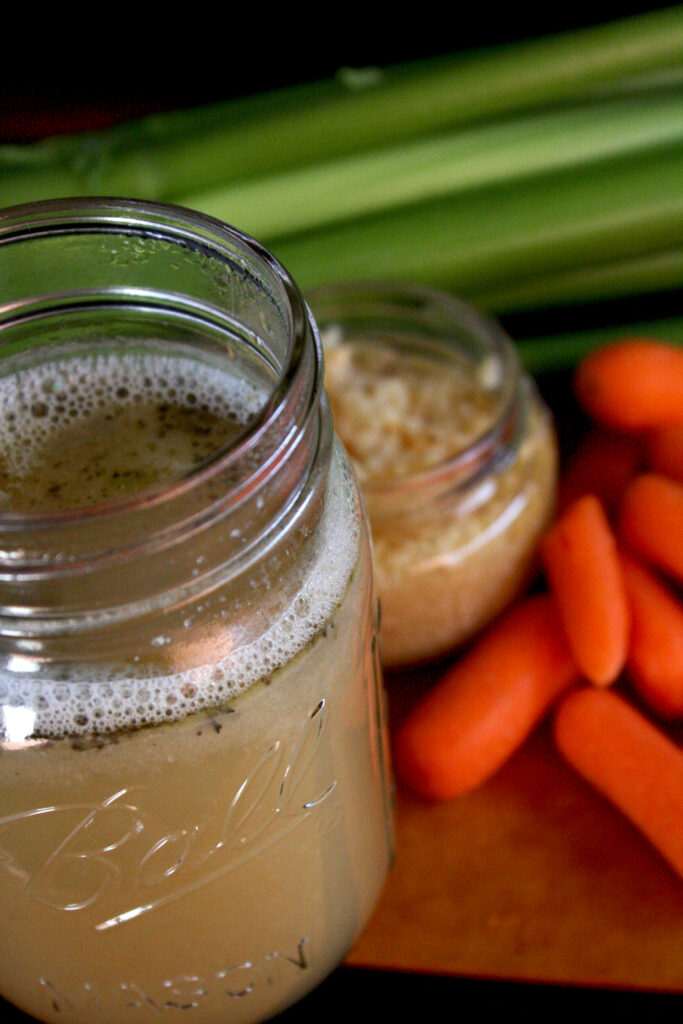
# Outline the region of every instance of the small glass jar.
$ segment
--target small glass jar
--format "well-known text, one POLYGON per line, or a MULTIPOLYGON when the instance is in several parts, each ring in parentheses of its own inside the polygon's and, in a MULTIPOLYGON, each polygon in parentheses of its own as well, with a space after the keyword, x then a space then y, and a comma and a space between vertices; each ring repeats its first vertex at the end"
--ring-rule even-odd
POLYGON ((0 994, 38 1019, 72 1024, 146 1022, 183 1009, 194 1022, 263 1020, 297 1000, 338 964, 361 930, 379 894, 390 861, 391 829, 371 566, 361 503, 322 388, 322 357, 316 329, 292 279, 259 244, 217 221, 173 207, 106 199, 58 201, 7 210, 0 214, 0 761, 0 994))
POLYGON ((370 518, 376 583, 382 607, 381 650, 385 667, 395 668, 439 657, 461 645, 497 615, 528 581, 539 537, 553 512, 557 477, 557 446, 551 419, 530 378, 521 371, 513 344, 497 323, 448 295, 420 287, 372 282, 325 287, 306 295, 322 335, 326 364, 325 383, 332 405, 336 431, 346 445, 360 481, 370 518))

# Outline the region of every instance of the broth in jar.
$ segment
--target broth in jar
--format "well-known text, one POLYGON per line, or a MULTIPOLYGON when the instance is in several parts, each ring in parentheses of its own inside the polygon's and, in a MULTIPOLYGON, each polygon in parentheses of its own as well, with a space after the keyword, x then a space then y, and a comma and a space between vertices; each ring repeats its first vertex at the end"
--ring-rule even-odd
POLYGON ((20 348, 0 379, 3 450, 0 466, 0 527, 5 555, 14 532, 22 537, 3 588, 0 774, 0 992, 20 1008, 44 1021, 123 1023, 191 1010, 192 1021, 257 1021, 273 1016, 309 990, 340 962, 367 920, 387 873, 391 843, 382 701, 375 644, 376 619, 365 523, 347 458, 332 437, 324 399, 301 399, 304 376, 288 381, 284 398, 272 401, 280 378, 257 360, 242 364, 236 342, 226 360, 212 347, 198 351, 184 331, 167 330, 167 337, 96 338, 90 328, 79 340, 20 348))

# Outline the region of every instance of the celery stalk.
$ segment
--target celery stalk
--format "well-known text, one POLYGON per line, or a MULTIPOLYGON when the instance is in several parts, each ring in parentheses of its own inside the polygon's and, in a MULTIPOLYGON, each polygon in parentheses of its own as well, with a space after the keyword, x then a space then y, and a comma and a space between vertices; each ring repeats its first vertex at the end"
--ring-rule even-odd
POLYGON ((683 248, 676 248, 646 253, 635 258, 629 257, 606 263, 590 264, 554 274, 540 274, 530 280, 515 280, 498 288, 473 293, 468 297, 480 308, 503 314, 564 303, 587 302, 683 288, 683 248))
POLYGON ((192 192, 232 180, 310 163, 526 109, 538 109, 556 102, 572 102, 593 90, 634 75, 679 66, 683 60, 683 6, 638 15, 607 24, 470 54, 441 58, 357 76, 347 75, 309 89, 283 90, 250 102, 227 103, 218 108, 157 117, 148 127, 88 136, 74 144, 63 141, 28 152, 0 152, 0 201, 5 205, 63 194, 125 195, 156 200, 192 192))
POLYGON ((678 246, 683 235, 683 147, 676 146, 654 149, 634 159, 617 159, 533 178, 422 203, 372 217, 355 219, 323 229, 270 240, 271 248, 305 289, 330 282, 371 277, 416 280, 452 289, 466 295, 503 285, 511 280, 567 270, 678 246))
POLYGON ((575 366, 581 358, 600 346, 623 337, 648 337, 683 346, 683 317, 673 317, 656 320, 529 338, 518 341, 516 346, 523 366, 530 373, 536 375, 549 371, 568 370, 575 366))
POLYGON ((683 94, 679 89, 673 93, 579 106, 471 128, 288 171, 236 182, 221 189, 177 197, 179 203, 236 224, 254 236, 266 238, 321 227, 333 222, 438 197, 449 193, 500 182, 514 182, 521 177, 566 168, 667 144, 683 145, 683 94))

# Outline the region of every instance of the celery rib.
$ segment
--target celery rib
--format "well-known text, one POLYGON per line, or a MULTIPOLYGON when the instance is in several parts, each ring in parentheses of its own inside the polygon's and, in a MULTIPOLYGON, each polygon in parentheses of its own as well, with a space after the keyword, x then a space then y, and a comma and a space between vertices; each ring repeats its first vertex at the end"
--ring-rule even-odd
POLYGON ((453 289, 467 295, 514 280, 678 246, 683 238, 683 148, 673 145, 630 160, 613 160, 499 187, 485 189, 343 223, 330 228, 271 240, 271 248, 305 289, 335 281, 375 277, 416 280, 453 289))
POLYGON ((528 338, 518 341, 516 346, 523 366, 529 373, 536 375, 551 371, 571 369, 586 355, 600 346, 628 335, 651 338, 674 344, 683 344, 683 317, 673 317, 643 322, 615 325, 607 327, 528 338))
POLYGON ((566 168, 667 144, 683 144, 683 93, 676 93, 595 104, 492 124, 420 140, 403 145, 240 182, 218 190, 176 197, 179 203, 240 226, 252 235, 265 238, 323 227, 332 223, 435 198, 446 194, 566 168))
POLYGON ((678 66, 683 62, 683 6, 624 18, 610 23, 471 54, 436 59, 380 71, 375 81, 358 88, 343 78, 308 89, 282 90, 250 102, 228 103, 217 109, 159 116, 144 127, 87 136, 77 144, 55 144, 27 154, 23 166, 18 166, 16 151, 4 162, 0 150, 0 194, 3 204, 35 200, 60 193, 116 195, 161 199, 202 190, 224 182, 374 148, 459 125, 580 99, 595 89, 628 77, 678 66))
POLYGON ((661 292, 683 288, 683 247, 646 253, 635 258, 628 257, 611 262, 591 264, 555 274, 541 274, 531 279, 516 280, 501 288, 475 292, 469 296, 470 300, 483 309, 492 311, 500 315, 560 304, 619 298, 650 292, 661 292))
MULTIPOLYGON (((593 27, 491 49, 351 75, 189 110, 153 115, 99 133, 49 139, 27 146, 0 146, 0 206, 68 195, 112 195, 179 202, 232 222, 267 243, 305 290, 322 284, 362 278, 409 280, 451 290, 496 313, 681 287, 683 271, 683 5, 593 27)), ((523 361, 532 372, 571 366, 584 352, 618 334, 618 328, 527 340, 520 345, 523 361)), ((683 343, 683 319, 673 319, 629 328, 683 343)))

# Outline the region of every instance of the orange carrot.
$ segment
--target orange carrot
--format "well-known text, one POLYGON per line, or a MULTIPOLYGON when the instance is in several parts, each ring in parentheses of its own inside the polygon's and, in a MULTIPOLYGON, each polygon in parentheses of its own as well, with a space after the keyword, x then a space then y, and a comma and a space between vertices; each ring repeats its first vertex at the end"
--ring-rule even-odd
POLYGON ((663 427, 652 433, 646 442, 646 460, 649 467, 653 472, 669 477, 683 483, 683 422, 663 427))
POLYGON ((683 877, 683 752, 647 719, 615 692, 586 687, 567 695, 555 713, 554 734, 557 747, 570 764, 631 820, 669 862, 677 873, 683 877))
POLYGON ((607 685, 613 682, 624 667, 628 648, 629 612, 621 565, 615 539, 601 504, 594 495, 585 495, 577 500, 549 529, 541 541, 541 560, 574 656, 583 673, 596 685, 607 685))
POLYGON ((642 454, 640 442, 632 436, 621 434, 596 426, 587 433, 580 445, 567 461, 560 480, 558 508, 560 513, 567 509, 576 499, 590 493, 599 498, 608 515, 615 513, 626 485, 634 477, 640 466, 642 454))
POLYGON ((627 674, 637 692, 649 708, 660 716, 673 719, 683 717, 683 605, 674 593, 643 565, 627 554, 622 554, 622 565, 631 611, 631 634, 627 664, 627 674))
POLYGON ((497 620, 406 717, 395 736, 394 764, 398 778, 410 789, 429 800, 449 799, 476 787, 492 775, 521 744, 561 692, 580 677, 550 596, 544 594, 525 598, 497 620))
POLYGON ((683 581, 683 485, 658 474, 644 473, 635 478, 624 493, 619 516, 618 533, 623 546, 676 580, 683 581))
POLYGON ((673 422, 683 421, 683 348, 653 340, 635 338, 613 343, 597 349, 584 358, 579 365, 574 380, 575 392, 584 409, 598 422, 619 430, 634 431, 648 430, 673 422))

